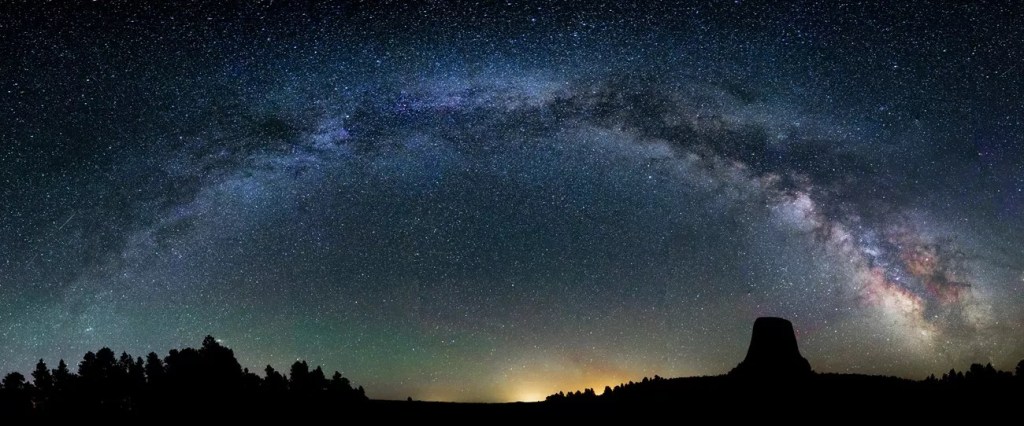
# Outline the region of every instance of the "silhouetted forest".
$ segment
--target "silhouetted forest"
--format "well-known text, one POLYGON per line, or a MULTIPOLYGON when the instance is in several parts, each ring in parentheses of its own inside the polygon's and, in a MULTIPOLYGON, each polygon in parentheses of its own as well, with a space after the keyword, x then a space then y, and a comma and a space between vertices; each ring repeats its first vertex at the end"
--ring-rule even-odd
POLYGON ((52 370, 41 358, 28 378, 18 372, 8 373, 0 383, 0 413, 7 415, 47 415, 144 413, 148 414, 219 411, 260 408, 264 411, 279 411, 299 407, 334 407, 359 404, 367 400, 362 386, 354 388, 348 379, 336 371, 329 379, 319 365, 313 369, 304 361, 296 361, 286 376, 268 365, 262 377, 241 367, 232 350, 222 345, 211 336, 207 336, 199 349, 189 348, 171 350, 164 358, 150 352, 145 359, 122 353, 119 357, 107 347, 84 355, 73 373, 63 359, 52 370))

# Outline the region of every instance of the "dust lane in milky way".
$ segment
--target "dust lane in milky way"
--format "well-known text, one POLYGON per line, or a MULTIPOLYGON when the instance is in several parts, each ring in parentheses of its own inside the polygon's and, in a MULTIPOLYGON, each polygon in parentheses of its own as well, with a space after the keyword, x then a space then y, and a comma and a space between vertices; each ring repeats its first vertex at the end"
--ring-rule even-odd
POLYGON ((6 5, 2 20, 5 89, 0 92, 0 197, 0 371, 29 371, 37 358, 76 360, 103 345, 137 354, 196 344, 208 333, 221 338, 250 369, 285 366, 299 357, 344 373, 374 397, 467 400, 535 400, 559 389, 598 387, 644 377, 722 373, 742 359, 753 318, 770 314, 793 320, 803 352, 817 370, 920 376, 983 361, 1007 369, 1024 356, 1024 253, 1021 249, 1024 176, 1021 80, 1011 67, 1022 59, 1020 14, 992 5, 962 5, 932 10, 866 5, 841 7, 812 3, 784 11, 739 2, 694 6, 570 6, 513 2, 491 6, 344 4, 306 8, 258 2, 241 7, 144 5, 6 5))

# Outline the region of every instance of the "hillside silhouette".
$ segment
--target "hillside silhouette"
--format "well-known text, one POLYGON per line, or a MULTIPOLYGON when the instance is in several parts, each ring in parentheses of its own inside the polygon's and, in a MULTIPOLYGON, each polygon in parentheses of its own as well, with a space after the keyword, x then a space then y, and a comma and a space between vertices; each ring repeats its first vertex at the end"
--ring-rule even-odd
POLYGON ((408 401, 370 401, 362 387, 355 387, 337 371, 328 378, 320 366, 313 368, 305 361, 295 361, 288 372, 280 372, 268 365, 261 376, 241 367, 233 352, 208 335, 199 348, 172 349, 164 358, 152 352, 144 358, 122 353, 119 357, 109 347, 85 354, 74 372, 63 359, 52 369, 41 359, 28 377, 18 372, 8 373, 0 382, 0 413, 7 418, 31 417, 46 418, 77 416, 133 416, 143 418, 219 413, 252 418, 268 415, 313 416, 322 413, 372 413, 383 419, 409 415, 426 416, 472 415, 533 417, 546 415, 593 416, 631 412, 636 409, 674 411, 681 407, 704 413, 725 405, 750 409, 738 413, 741 418, 759 412, 777 413, 781 410, 849 410, 851 406, 869 401, 887 404, 888 409, 911 413, 921 407, 940 410, 924 412, 941 418, 944 406, 986 407, 989 411, 1017 407, 1024 398, 1024 360, 1017 364, 1015 373, 996 370, 992 365, 972 364, 966 371, 953 371, 919 380, 892 377, 812 372, 810 363, 800 354, 791 322, 780 318, 760 318, 755 322, 747 355, 728 375, 666 379, 658 376, 605 388, 600 394, 593 389, 554 393, 541 403, 473 404, 408 401))
POLYGON ((981 404, 987 407, 1000 405, 1017 406, 1024 398, 1024 359, 1016 365, 1016 374, 997 370, 991 365, 972 364, 966 371, 951 370, 940 377, 932 375, 922 380, 855 374, 815 373, 806 359, 801 356, 792 323, 783 318, 763 317, 755 321, 746 358, 726 375, 667 379, 656 376, 612 387, 608 386, 599 394, 593 389, 565 393, 561 392, 548 396, 545 402, 562 406, 629 407, 637 405, 666 407, 681 403, 700 405, 728 403, 744 407, 779 408, 797 404, 823 409, 847 409, 853 401, 898 401, 902 404, 919 402, 931 406, 938 404, 981 404))

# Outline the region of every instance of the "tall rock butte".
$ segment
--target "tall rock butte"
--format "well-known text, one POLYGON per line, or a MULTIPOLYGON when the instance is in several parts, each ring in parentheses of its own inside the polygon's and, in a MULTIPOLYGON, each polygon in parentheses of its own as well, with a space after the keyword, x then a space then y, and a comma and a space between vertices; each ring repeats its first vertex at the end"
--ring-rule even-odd
POLYGON ((762 317, 755 320, 750 345, 746 357, 730 374, 736 376, 754 378, 772 378, 776 379, 805 377, 811 374, 811 368, 809 362, 800 355, 792 323, 786 319, 773 317, 762 317))

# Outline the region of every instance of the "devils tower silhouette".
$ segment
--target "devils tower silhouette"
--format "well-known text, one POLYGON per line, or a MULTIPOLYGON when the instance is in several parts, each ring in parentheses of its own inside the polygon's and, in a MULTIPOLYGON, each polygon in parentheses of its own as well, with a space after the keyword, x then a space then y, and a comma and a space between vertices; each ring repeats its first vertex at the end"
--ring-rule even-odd
POLYGON ((761 317, 755 321, 750 345, 745 359, 735 368, 731 371, 730 375, 746 378, 766 378, 777 379, 806 377, 811 374, 811 368, 809 362, 800 355, 792 323, 786 319, 774 317, 761 317))

